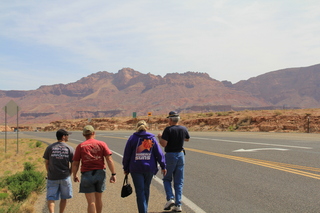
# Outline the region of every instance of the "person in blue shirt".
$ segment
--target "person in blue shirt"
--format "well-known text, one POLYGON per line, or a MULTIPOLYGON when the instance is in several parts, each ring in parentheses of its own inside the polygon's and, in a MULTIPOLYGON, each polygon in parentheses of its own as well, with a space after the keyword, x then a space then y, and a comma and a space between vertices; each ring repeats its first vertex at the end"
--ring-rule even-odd
POLYGON ((131 135, 128 140, 125 147, 123 157, 123 169, 125 175, 130 173, 132 178, 135 189, 136 194, 136 198, 139 213, 148 213, 148 203, 150 191, 150 185, 153 177, 158 171, 158 162, 161 168, 163 176, 166 174, 166 167, 164 155, 162 150, 156 139, 154 134, 147 132, 148 124, 144 121, 139 121, 136 126, 136 132, 131 135))

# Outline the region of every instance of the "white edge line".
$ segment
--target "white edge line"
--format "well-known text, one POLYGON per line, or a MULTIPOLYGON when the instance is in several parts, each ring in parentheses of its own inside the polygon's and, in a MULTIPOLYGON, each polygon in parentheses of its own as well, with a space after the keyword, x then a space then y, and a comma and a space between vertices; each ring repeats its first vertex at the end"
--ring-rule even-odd
MULTIPOLYGON (((198 213, 207 213, 203 210, 189 199, 183 195, 182 196, 182 200, 183 200, 182 202, 191 209, 195 212, 198 213)), ((162 180, 156 176, 154 178, 156 182, 159 182, 157 183, 162 184, 162 180)), ((120 154, 112 150, 113 153, 121 157, 122 159, 123 157, 124 156, 120 154)))
POLYGON ((287 147, 291 148, 308 149, 312 149, 314 148, 308 147, 295 146, 287 145, 276 144, 260 143, 250 142, 240 141, 226 140, 220 139, 204 138, 193 137, 193 138, 205 140, 209 140, 225 142, 235 143, 250 144, 260 145, 269 146, 287 147))

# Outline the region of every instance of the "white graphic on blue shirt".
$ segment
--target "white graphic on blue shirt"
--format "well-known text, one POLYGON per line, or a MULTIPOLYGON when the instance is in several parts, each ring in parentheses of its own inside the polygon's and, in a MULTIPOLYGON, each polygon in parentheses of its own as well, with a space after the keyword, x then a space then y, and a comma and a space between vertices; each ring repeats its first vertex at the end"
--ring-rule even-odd
POLYGON ((137 144, 135 160, 150 160, 151 158, 152 148, 154 144, 155 143, 151 140, 153 139, 147 139, 139 138, 138 144, 137 144))

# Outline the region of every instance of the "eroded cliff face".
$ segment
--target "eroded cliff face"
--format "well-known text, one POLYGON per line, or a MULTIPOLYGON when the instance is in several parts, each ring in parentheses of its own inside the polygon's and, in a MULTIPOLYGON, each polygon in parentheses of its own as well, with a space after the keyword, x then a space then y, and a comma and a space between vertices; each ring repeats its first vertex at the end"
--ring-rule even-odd
MULTIPOLYGON (((44 123, 64 119, 131 116, 134 111, 139 115, 147 115, 149 111, 154 115, 164 114, 172 110, 187 113, 200 112, 231 111, 260 109, 289 108, 316 108, 320 106, 320 65, 315 65, 310 67, 285 69, 268 73, 233 84, 227 81, 221 82, 211 78, 208 74, 199 72, 173 73, 168 74, 163 77, 149 73, 143 74, 130 68, 121 69, 115 74, 104 71, 94 73, 75 82, 67 84, 60 84, 49 86, 42 86, 36 90, 28 91, 0 91, 0 106, 5 106, 10 100, 14 100, 21 108, 19 114, 21 123, 44 123)), ((0 119, 4 120, 4 113, 1 113, 0 119)), ((14 118, 9 118, 9 122, 14 122, 14 118)))
POLYGON ((223 105, 234 106, 246 106, 253 107, 270 105, 261 99, 252 96, 251 94, 226 87, 220 82, 211 78, 205 73, 188 72, 183 74, 173 73, 163 77, 150 74, 144 74, 129 68, 125 68, 114 74, 105 71, 92 74, 73 83, 48 86, 41 86, 39 89, 31 91, 21 91, 1 92, 0 104, 5 105, 11 98, 21 107, 20 118, 20 123, 31 123, 48 122, 61 119, 84 118, 127 116, 135 112, 141 115, 145 115, 149 112, 156 114, 168 113, 167 111, 179 109, 180 111, 193 112, 194 106, 219 106, 223 105), (10 97, 5 94, 11 94, 10 97))
POLYGON ((320 107, 320 64, 308 67, 295 68, 291 68, 270 72, 250 79, 246 81, 241 81, 231 86, 238 90, 246 91, 256 97, 262 98, 266 101, 279 106, 293 106, 303 108, 311 108, 320 107))

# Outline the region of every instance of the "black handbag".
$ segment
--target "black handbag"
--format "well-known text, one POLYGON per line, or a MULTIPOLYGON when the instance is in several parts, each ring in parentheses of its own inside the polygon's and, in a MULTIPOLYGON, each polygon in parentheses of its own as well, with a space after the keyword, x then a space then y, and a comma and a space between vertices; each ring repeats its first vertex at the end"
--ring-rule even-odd
POLYGON ((128 175, 129 174, 125 175, 122 188, 121 191, 121 197, 124 198, 132 194, 132 187, 128 181, 128 175))

